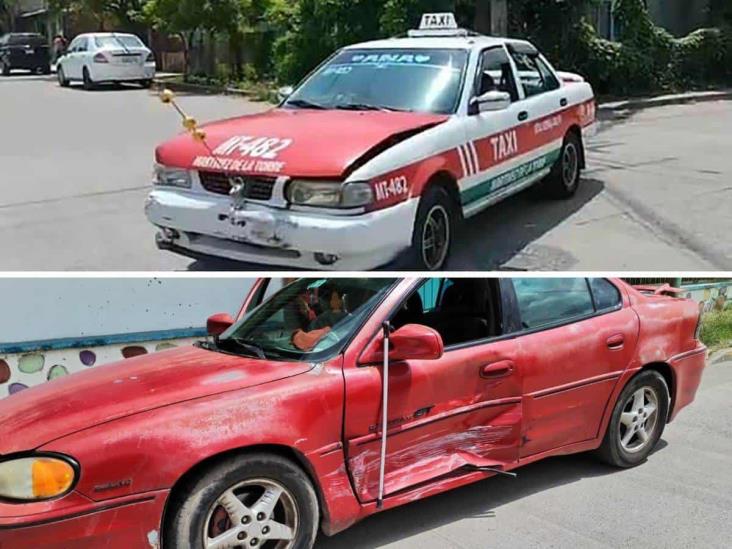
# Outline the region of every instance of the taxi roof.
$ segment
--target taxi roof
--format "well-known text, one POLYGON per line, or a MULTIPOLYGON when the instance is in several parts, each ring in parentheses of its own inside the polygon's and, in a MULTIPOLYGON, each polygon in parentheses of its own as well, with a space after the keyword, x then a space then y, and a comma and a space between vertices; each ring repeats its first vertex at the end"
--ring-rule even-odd
POLYGON ((465 36, 456 34, 452 36, 397 37, 366 42, 350 45, 343 49, 385 49, 394 48, 417 49, 459 49, 470 50, 477 49, 481 50, 487 48, 507 44, 524 49, 535 50, 534 46, 527 41, 502 37, 492 37, 474 34, 465 36))

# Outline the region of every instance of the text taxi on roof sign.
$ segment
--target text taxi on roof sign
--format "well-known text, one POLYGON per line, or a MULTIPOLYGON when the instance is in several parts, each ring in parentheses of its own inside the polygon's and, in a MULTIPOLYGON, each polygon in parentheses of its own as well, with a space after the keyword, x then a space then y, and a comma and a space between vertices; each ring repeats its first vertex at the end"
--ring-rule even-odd
POLYGON ((459 29, 452 14, 425 14, 420 28, 406 36, 351 45, 339 50, 295 87, 269 112, 209 124, 203 129, 193 128, 194 140, 184 134, 162 145, 156 151, 155 185, 146 203, 147 218, 158 227, 157 244, 162 249, 193 257, 210 256, 296 268, 366 270, 386 265, 423 270, 440 270, 447 264, 459 225, 484 209, 530 186, 549 198, 569 198, 576 193, 585 163, 585 145, 595 126, 595 102, 592 88, 580 75, 558 72, 530 42, 508 38, 488 37, 459 29))

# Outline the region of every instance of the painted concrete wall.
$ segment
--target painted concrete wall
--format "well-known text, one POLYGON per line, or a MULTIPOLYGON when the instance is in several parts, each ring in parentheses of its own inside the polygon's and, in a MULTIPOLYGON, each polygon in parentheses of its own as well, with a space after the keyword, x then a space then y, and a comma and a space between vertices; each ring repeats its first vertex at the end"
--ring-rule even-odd
POLYGON ((250 278, 220 279, 200 278, 194 279, 116 278, 94 279, 31 279, 9 278, 0 281, 0 398, 39 384, 92 367, 176 346, 187 345, 204 336, 206 319, 211 315, 220 312, 237 313, 254 280, 250 278))
POLYGON ((725 281, 720 283, 683 286, 681 288, 687 292, 681 296, 697 301, 700 307, 700 310, 704 313, 723 310, 732 307, 732 281, 725 281))
POLYGON ((112 278, 90 279, 31 279, 9 278, 0 280, 0 345, 16 342, 168 330, 203 327, 209 315, 221 312, 236 313, 253 282, 252 278, 219 279, 201 278, 196 279, 112 278))
POLYGON ((191 344, 199 338, 185 338, 169 340, 136 342, 132 343, 53 350, 38 350, 29 352, 0 355, 0 398, 20 392, 30 387, 94 367, 146 354, 191 344))

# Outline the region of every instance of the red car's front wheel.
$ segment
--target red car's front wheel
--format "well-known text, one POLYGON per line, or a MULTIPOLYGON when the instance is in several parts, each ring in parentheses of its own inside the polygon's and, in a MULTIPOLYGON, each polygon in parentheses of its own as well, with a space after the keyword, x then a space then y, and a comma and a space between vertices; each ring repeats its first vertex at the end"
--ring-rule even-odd
POLYGON ((308 549, 313 546, 317 532, 319 512, 317 498, 308 477, 297 465, 277 455, 252 454, 243 456, 228 458, 205 472, 177 494, 164 546, 179 549, 187 548, 218 549, 234 547, 245 547, 269 549, 308 549))

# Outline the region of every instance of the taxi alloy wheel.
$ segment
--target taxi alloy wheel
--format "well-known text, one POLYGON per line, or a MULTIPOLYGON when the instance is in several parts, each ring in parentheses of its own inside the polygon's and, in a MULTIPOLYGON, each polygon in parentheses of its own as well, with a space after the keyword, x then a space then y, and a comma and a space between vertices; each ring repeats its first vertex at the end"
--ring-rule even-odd
POLYGON ((282 456, 265 453, 253 453, 227 457, 182 484, 172 496, 170 511, 166 513, 165 528, 166 547, 174 549, 215 549, 236 547, 262 549, 309 549, 313 547, 318 530, 320 515, 316 493, 307 475, 298 465, 282 456))
POLYGON ((574 132, 570 132, 565 137, 559 157, 546 180, 540 184, 539 189, 543 195, 556 199, 565 199, 573 197, 576 193, 579 187, 581 175, 582 145, 579 136, 574 132))
POLYGON ((663 433, 667 420, 670 403, 669 391, 666 382, 661 374, 647 369, 631 379, 618 398, 602 445, 598 451, 599 456, 609 464, 623 468, 633 467, 645 461, 655 448, 663 433))
POLYGON ((412 251, 412 263, 421 270, 436 271, 443 269, 447 263, 451 250, 456 223, 456 209, 450 196, 444 187, 435 185, 428 188, 420 202, 413 236, 412 251))

